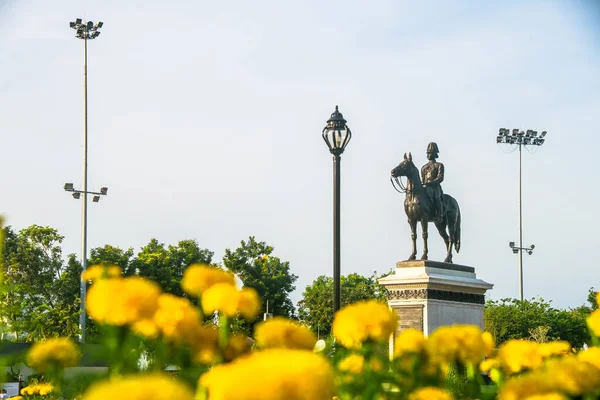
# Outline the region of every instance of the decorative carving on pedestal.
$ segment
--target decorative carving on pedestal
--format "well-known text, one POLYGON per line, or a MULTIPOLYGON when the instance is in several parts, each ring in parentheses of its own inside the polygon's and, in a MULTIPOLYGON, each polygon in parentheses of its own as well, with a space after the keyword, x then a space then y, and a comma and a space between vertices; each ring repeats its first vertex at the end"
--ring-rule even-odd
POLYGON ((448 301, 485 305, 485 297, 483 294, 479 294, 460 292, 447 291, 435 289, 405 289, 403 290, 387 290, 387 296, 388 300, 401 300, 424 299, 428 299, 448 301))

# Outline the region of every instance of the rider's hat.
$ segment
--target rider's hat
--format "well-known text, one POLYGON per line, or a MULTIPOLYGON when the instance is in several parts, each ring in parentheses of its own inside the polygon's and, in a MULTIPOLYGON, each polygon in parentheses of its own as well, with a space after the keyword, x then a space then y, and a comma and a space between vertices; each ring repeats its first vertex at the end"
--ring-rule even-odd
POLYGON ((437 144, 434 142, 430 142, 427 148, 427 153, 434 153, 438 154, 439 152, 439 150, 437 144))

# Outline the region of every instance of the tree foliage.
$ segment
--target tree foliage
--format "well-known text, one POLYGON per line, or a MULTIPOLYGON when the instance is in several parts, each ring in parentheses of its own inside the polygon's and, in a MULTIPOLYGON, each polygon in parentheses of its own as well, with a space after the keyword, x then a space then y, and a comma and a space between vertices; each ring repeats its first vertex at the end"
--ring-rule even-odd
MULTIPOLYGON (((298 302, 298 313, 299 319, 305 322, 310 326, 312 330, 320 336, 328 335, 330 333, 333 320, 333 278, 322 275, 317 278, 312 284, 306 287, 301 301, 298 302)), ((341 289, 340 298, 342 307, 362 300, 371 299, 378 299, 382 301, 386 301, 386 292, 384 287, 378 283, 378 277, 374 273, 370 278, 354 273, 347 276, 342 276, 340 280, 341 289)))
POLYGON ((4 228, 4 250, 2 270, 5 290, 2 297, 0 308, 0 317, 8 324, 10 332, 19 339, 28 341, 55 336, 76 336, 78 332, 79 294, 79 270, 76 264, 63 264, 61 244, 63 237, 53 228, 33 225, 16 233, 9 227, 4 228))
POLYGON ((298 277, 290 272, 289 262, 282 262, 279 258, 272 255, 274 248, 263 242, 257 242, 254 237, 249 237, 247 242, 241 241, 240 247, 234 250, 226 249, 223 261, 226 268, 237 275, 242 282, 244 286, 253 288, 258 292, 264 303, 263 308, 268 301, 269 313, 280 316, 294 317, 295 313, 294 306, 289 296, 291 292, 295 290, 294 284, 298 277))
POLYGON ((579 308, 566 310, 552 308, 550 302, 535 298, 530 300, 503 299, 499 301, 488 301, 485 306, 484 317, 485 330, 490 331, 499 345, 510 339, 557 340, 566 340, 573 346, 578 348, 590 340, 589 334, 586 323, 587 312, 579 308))

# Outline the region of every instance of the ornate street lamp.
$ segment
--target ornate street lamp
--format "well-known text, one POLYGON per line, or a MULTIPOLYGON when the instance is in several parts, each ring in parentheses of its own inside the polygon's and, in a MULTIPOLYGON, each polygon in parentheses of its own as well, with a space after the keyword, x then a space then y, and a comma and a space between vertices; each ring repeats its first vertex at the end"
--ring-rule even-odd
POLYGON ((322 136, 328 147, 333 157, 334 199, 333 203, 334 207, 333 214, 334 229, 333 252, 333 270, 334 292, 333 297, 334 313, 338 311, 341 305, 340 296, 341 291, 340 274, 340 182, 341 184, 340 171, 341 155, 352 136, 351 132, 343 116, 339 111, 337 104, 335 110, 331 116, 322 132, 322 136))

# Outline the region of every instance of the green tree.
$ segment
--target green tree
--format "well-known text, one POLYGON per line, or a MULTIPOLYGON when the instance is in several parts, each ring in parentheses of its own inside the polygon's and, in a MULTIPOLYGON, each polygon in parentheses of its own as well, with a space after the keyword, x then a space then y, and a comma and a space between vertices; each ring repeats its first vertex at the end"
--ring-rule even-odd
POLYGON ((79 294, 79 270, 72 265, 63 263, 61 244, 63 237, 53 228, 33 225, 16 233, 9 227, 4 228, 4 250, 2 270, 4 277, 5 290, 0 301, 0 317, 8 324, 11 333, 21 340, 31 341, 54 336, 76 336, 78 332, 79 294))
MULTIPOLYGON (((300 320, 308 324, 314 332, 321 336, 325 336, 330 333, 333 320, 333 278, 322 275, 317 278, 313 283, 305 288, 302 299, 298 303, 298 315, 300 320)), ((366 277, 355 273, 345 276, 341 276, 340 282, 341 288, 340 298, 342 307, 362 300, 373 299, 386 301, 386 292, 384 287, 378 283, 378 277, 375 273, 370 277, 366 277)))
POLYGON ((585 320, 587 315, 584 311, 577 309, 564 310, 552 308, 550 303, 536 298, 529 300, 503 299, 499 301, 489 300, 486 304, 484 314, 484 328, 493 335, 498 346, 509 339, 525 339, 538 338, 540 331, 544 331, 544 340, 564 340, 579 348, 590 339, 585 320))
POLYGON ((132 268, 131 264, 134 258, 134 252, 133 248, 129 248, 126 250, 110 245, 104 245, 106 246, 90 249, 90 257, 88 261, 88 265, 95 265, 99 264, 112 265, 116 265, 122 268, 126 276, 133 274, 132 268))
POLYGON ((223 261, 226 268, 237 275, 245 287, 254 288, 260 296, 264 307, 268 301, 269 312, 275 315, 293 318, 295 314, 294 306, 289 296, 295 288, 294 284, 298 277, 290 272, 289 262, 282 262, 279 257, 272 256, 274 248, 263 242, 257 242, 254 237, 249 237, 248 242, 242 241, 240 247, 234 250, 226 249, 223 261))
POLYGON ((195 240, 182 240, 175 246, 171 245, 167 247, 154 238, 138 253, 137 258, 130 261, 126 269, 126 274, 136 274, 148 278, 157 282, 165 292, 180 296, 182 296, 183 292, 180 285, 184 270, 191 264, 200 263, 211 264, 214 253, 206 249, 201 249, 195 240))

